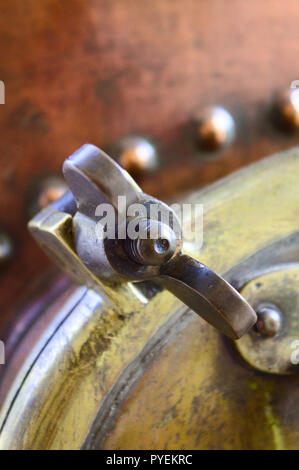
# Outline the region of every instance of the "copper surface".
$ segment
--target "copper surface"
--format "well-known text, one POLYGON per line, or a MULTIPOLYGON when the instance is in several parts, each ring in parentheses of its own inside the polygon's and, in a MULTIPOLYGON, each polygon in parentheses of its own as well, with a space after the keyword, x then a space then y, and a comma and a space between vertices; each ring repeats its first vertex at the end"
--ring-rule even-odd
POLYGON ((1 55, 0 79, 5 82, 6 100, 0 107, 0 161, 1 165, 0 188, 0 224, 5 226, 16 242, 16 257, 1 278, 1 323, 7 318, 11 308, 27 289, 28 280, 36 277, 50 264, 26 231, 27 211, 25 195, 32 180, 46 173, 59 173, 63 159, 87 140, 105 148, 115 143, 120 137, 131 134, 146 135, 157 141, 161 164, 155 175, 146 177, 142 187, 147 192, 163 198, 206 184, 246 164, 273 152, 290 147, 299 142, 298 135, 286 136, 273 127, 267 114, 274 91, 288 87, 291 81, 299 78, 296 59, 299 53, 298 28, 299 15, 298 2, 275 0, 268 1, 218 0, 207 1, 183 0, 141 2, 137 0, 75 0, 64 2, 57 0, 28 1, 3 0, 0 7, 1 55), (201 107, 219 103, 231 112, 237 123, 236 144, 214 157, 206 158, 196 149, 193 132, 189 125, 193 113, 201 107))

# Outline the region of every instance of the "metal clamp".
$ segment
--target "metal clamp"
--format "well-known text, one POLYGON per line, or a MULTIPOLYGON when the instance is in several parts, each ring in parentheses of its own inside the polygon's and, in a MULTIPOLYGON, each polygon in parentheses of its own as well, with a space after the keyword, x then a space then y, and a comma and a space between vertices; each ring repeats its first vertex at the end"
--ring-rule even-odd
POLYGON ((143 193, 133 179, 107 155, 95 146, 86 144, 77 151, 64 162, 63 173, 72 194, 68 193, 59 201, 40 213, 30 222, 29 227, 33 235, 59 265, 63 267, 71 262, 72 250, 74 255, 73 269, 67 269, 75 278, 80 280, 78 273, 82 268, 76 260, 75 253, 87 269, 97 278, 107 283, 154 280, 170 291, 204 319, 229 337, 236 339, 243 335, 257 321, 255 312, 241 295, 221 277, 200 262, 183 254, 181 228, 176 215, 167 205, 143 193), (106 232, 105 217, 99 220, 98 206, 112 208, 115 237, 106 232), (137 215, 128 208, 137 203, 143 207, 142 215, 137 215), (138 230, 133 238, 128 236, 128 224, 134 225, 138 230), (67 250, 61 235, 62 226, 71 248, 67 250), (55 236, 48 228, 50 219, 52 228, 55 227, 55 236), (151 209, 154 204, 158 207, 154 215, 151 209), (118 204, 120 196, 123 204, 118 204))

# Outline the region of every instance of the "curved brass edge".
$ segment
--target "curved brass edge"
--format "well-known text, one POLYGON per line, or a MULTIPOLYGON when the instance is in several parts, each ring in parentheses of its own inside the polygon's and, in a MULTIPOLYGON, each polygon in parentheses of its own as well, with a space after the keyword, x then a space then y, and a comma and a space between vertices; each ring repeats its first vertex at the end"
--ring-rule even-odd
POLYGON ((195 313, 187 309, 184 305, 176 313, 166 320, 164 324, 155 332, 135 358, 122 372, 101 405, 84 442, 82 446, 82 450, 100 449, 102 444, 106 438, 106 434, 109 433, 120 410, 133 388, 138 382, 147 368, 158 356, 165 346, 173 342, 177 337, 195 318, 195 313))
MULTIPOLYGON (((133 361, 152 335, 182 304, 167 291, 159 293, 145 304, 138 301, 134 308, 129 295, 120 291, 113 294, 103 286, 103 295, 109 299, 93 311, 90 296, 96 295, 90 291, 85 302, 74 310, 45 347, 27 376, 12 407, 0 437, 0 448, 64 449, 81 447, 101 405, 122 371, 133 361)), ((297 180, 299 172, 299 155, 297 149, 275 157, 244 170, 223 181, 210 190, 197 193, 192 200, 204 204, 204 246, 200 249, 190 242, 185 247, 185 252, 199 259, 220 274, 227 272, 257 251, 278 240, 286 237, 298 230, 297 207, 299 196, 299 186, 297 180)), ((200 335, 210 331, 210 326, 201 323, 200 335)), ((212 332, 210 338, 218 338, 218 333, 212 332)))

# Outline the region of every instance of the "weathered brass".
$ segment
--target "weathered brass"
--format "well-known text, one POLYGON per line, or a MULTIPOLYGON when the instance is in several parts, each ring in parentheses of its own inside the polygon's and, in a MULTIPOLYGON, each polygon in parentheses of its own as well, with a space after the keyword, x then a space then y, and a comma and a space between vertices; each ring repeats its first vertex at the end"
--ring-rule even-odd
MULTIPOLYGON (((262 373, 243 360, 234 344, 182 306, 181 302, 167 291, 157 291, 151 298, 129 284, 116 290, 100 285, 87 273, 82 281, 93 287, 85 292, 75 304, 65 305, 65 310, 60 311, 60 320, 49 339, 41 337, 16 378, 1 412, 0 448, 35 449, 104 448, 109 449, 182 449, 186 448, 211 449, 276 449, 283 448, 294 449, 299 447, 299 410, 298 406, 299 380, 298 375, 286 376, 262 373)), ((299 171, 299 150, 295 149, 256 164, 192 196, 188 200, 203 203, 205 208, 204 231, 204 244, 200 252, 194 243, 185 244, 184 251, 199 259, 239 287, 257 277, 246 269, 248 260, 265 248, 293 236, 298 231, 299 171)), ((63 233, 65 225, 59 219, 53 225, 65 243, 62 259, 67 263, 68 254, 67 233, 63 233)), ((57 214, 47 212, 43 216, 56 219, 57 214)), ((52 236, 50 228, 44 239, 52 236)), ((288 289, 280 283, 287 294, 288 289)), ((292 262, 292 257, 284 261, 292 262)))
POLYGON ((65 160, 63 167, 64 174, 77 206, 74 214, 58 208, 65 205, 65 197, 56 203, 57 211, 52 207, 48 213, 39 215, 29 223, 29 228, 36 240, 54 260, 77 280, 86 276, 93 280, 97 280, 100 285, 104 283, 119 283, 150 280, 158 282, 175 295, 187 306, 233 340, 239 338, 253 326, 257 319, 255 312, 238 291, 211 269, 198 261, 182 252, 182 232, 179 219, 174 211, 164 203, 144 193, 124 170, 106 154, 94 145, 86 144, 65 160), (137 238, 128 233, 127 229, 133 222, 138 228, 137 238), (105 220, 97 217, 103 211, 107 212, 109 207, 109 231, 105 220), (124 237, 114 235, 122 233, 125 228, 124 237), (119 206, 119 198, 124 202, 119 206))
MULTIPOLYGON (((252 306, 256 307, 261 304, 271 301, 271 303, 278 307, 281 312, 282 318, 282 327, 280 332, 274 337, 266 338, 257 332, 254 328, 237 342, 237 347, 241 354, 251 365, 264 372, 279 373, 299 373, 299 364, 296 364, 293 358, 296 348, 296 342, 299 338, 299 265, 290 265, 290 266, 274 271, 262 275, 248 283, 241 292, 252 306)), ((297 345, 298 357, 299 355, 299 341, 297 345)))

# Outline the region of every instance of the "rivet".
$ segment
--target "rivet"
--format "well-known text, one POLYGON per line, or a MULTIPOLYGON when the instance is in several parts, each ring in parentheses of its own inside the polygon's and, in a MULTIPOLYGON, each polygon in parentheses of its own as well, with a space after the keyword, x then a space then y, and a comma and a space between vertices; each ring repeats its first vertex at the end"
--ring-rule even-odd
POLYGON ((45 177, 41 177, 35 184, 34 182, 30 189, 29 198, 29 215, 34 216, 38 212, 46 207, 55 201, 59 198, 66 192, 68 188, 63 178, 56 176, 49 176, 45 177))
POLYGON ((296 131, 299 127, 299 88, 292 89, 290 88, 276 94, 273 105, 273 117, 277 125, 283 130, 290 131, 296 131))
POLYGON ((120 140, 113 150, 113 152, 119 164, 134 177, 140 176, 157 168, 158 164, 158 158, 156 150, 153 144, 148 140, 142 137, 136 136, 127 136, 120 140))
POLYGON ((257 316, 258 318, 255 327, 256 331, 263 336, 268 337, 273 337, 277 335, 281 331, 283 322, 282 317, 283 317, 282 313, 279 308, 274 305, 270 304, 260 304, 256 309, 257 316))
POLYGON ((219 106, 210 106, 196 113, 194 117, 196 129, 196 139, 199 147, 204 150, 213 151, 223 148, 232 143, 235 137, 235 123, 231 114, 225 109, 219 106))
POLYGON ((14 250, 13 243, 10 237, 6 232, 2 231, 0 231, 0 268, 4 267, 11 258, 14 250))

